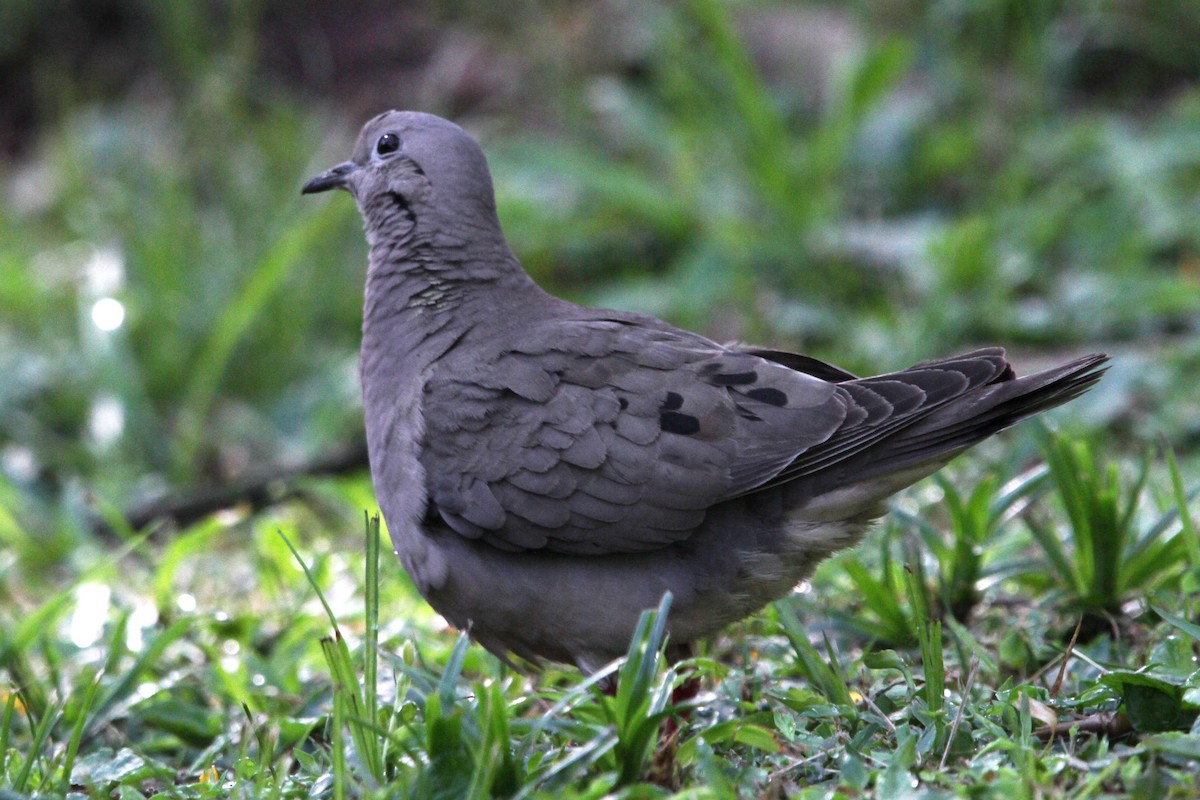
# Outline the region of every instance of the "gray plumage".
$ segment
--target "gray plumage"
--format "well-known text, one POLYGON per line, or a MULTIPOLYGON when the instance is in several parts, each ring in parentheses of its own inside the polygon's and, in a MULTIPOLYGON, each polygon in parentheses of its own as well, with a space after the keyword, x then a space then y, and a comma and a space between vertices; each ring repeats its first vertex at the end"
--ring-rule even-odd
POLYGON ((669 590, 675 595, 668 627, 675 647, 706 637, 786 593, 828 555, 857 542, 889 496, 940 467, 968 447, 1017 421, 1075 397, 1097 382, 1106 356, 1094 355, 1018 379, 998 347, 926 363, 892 374, 862 379, 806 356, 717 343, 644 315, 582 307, 548 295, 527 276, 503 238, 484 153, 459 126, 425 113, 387 112, 368 122, 350 160, 308 182, 305 194, 341 187, 353 195, 363 216, 370 254, 366 286, 361 367, 367 435, 374 484, 396 551, 424 596, 445 617, 495 653, 572 662, 591 672, 624 652, 638 616, 669 590))

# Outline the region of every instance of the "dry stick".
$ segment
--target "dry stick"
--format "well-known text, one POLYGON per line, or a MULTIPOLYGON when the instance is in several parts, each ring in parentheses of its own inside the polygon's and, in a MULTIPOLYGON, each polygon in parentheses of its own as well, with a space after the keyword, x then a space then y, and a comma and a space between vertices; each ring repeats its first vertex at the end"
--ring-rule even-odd
POLYGON ((951 747, 963 718, 970 690, 979 667, 979 659, 973 656, 965 683, 960 693, 961 697, 959 707, 951 728, 938 768, 940 770, 944 769, 946 764, 951 747))
MULTIPOLYGON (((365 443, 356 444, 319 456, 309 461, 290 465, 274 465, 223 486, 200 489, 190 488, 152 501, 131 506, 123 512, 125 523, 133 530, 138 530, 155 521, 166 521, 181 528, 215 512, 247 502, 255 509, 261 509, 292 495, 295 491, 286 484, 301 478, 318 475, 339 475, 366 469, 368 461, 365 443)), ((116 533, 106 521, 94 516, 89 524, 95 535, 107 539, 115 539, 116 533)))
POLYGON ((1077 728, 1080 732, 1107 736, 1111 738, 1116 738, 1132 732, 1133 728, 1126 715, 1119 713, 1100 713, 1073 720, 1068 723, 1058 723, 1037 728, 1033 731, 1033 735, 1044 741, 1069 735, 1070 731, 1077 728))
POLYGON ((1063 655, 1059 671, 1055 681, 1050 690, 1050 698, 1057 699, 1065 677, 1065 673, 1075 647, 1081 628, 1083 622, 1083 618, 1081 615, 1076 626, 1065 653, 1063 655))
MULTIPOLYGON (((1027 682, 1032 684, 1038 681, 1055 666, 1061 666, 1062 661, 1072 656, 1083 660, 1099 669, 1104 669, 1081 652, 1075 652, 1071 649, 1067 649, 1062 652, 1057 654, 1040 667, 1027 678, 1027 682)), ((1076 640, 1074 635, 1071 641, 1069 647, 1073 647, 1076 640)), ((1078 625, 1076 631, 1076 637, 1080 629, 1078 625)), ((1082 618, 1080 618, 1080 625, 1082 622, 1082 618)))
POLYGON ((896 727, 888 717, 872 700, 867 694, 861 694, 863 701, 878 715, 881 720, 894 736, 896 732, 896 727))
POLYGON ((1034 672, 1027 677, 1026 682, 1032 684, 1038 681, 1045 674, 1060 663, 1060 659, 1065 657, 1065 652, 1056 654, 1034 672))
MULTIPOLYGON (((1073 729, 1077 729, 1081 732, 1116 737, 1129 733, 1133 728, 1125 714, 1116 714, 1100 713, 1062 723, 1043 726, 1033 731, 1034 735, 1043 740, 1048 740, 1067 735, 1073 729)), ((1051 698, 1057 698, 1065 678, 1066 669, 1071 657, 1080 657, 1092 664, 1098 666, 1089 659, 1074 651, 1083 621, 1081 616, 1066 650, 1062 655, 1062 662, 1056 679, 1050 690, 1051 698)))

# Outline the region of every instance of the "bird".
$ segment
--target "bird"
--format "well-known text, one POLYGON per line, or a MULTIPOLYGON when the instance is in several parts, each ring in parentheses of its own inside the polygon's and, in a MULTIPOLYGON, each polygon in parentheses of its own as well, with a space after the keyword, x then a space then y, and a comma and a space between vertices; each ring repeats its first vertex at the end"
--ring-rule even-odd
POLYGON ((360 211, 369 248, 359 369, 372 484, 396 553, 421 594, 443 618, 502 659, 572 664, 591 675, 625 654, 641 613, 672 593, 667 627, 672 658, 794 590, 823 558, 858 543, 894 494, 940 468, 965 449, 1029 416, 1071 400, 1097 383, 1109 358, 1097 353, 1019 378, 998 346, 925 362, 901 371, 862 378, 813 357, 739 343, 723 344, 642 313, 586 307, 549 294, 526 273, 502 232, 488 163, 479 143, 454 122, 419 111, 387 111, 364 124, 350 159, 308 180, 301 193, 346 190, 360 211))

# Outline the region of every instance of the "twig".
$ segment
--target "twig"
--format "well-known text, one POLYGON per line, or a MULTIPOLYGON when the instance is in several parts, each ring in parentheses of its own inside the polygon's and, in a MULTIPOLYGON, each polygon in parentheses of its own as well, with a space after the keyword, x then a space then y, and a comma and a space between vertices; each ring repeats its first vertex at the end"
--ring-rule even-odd
MULTIPOLYGON (((365 443, 357 443, 338 451, 328 453, 298 464, 279 464, 257 471, 224 486, 205 488, 187 488, 151 501, 130 506, 122 512, 123 523, 133 530, 139 530, 154 522, 165 522, 181 528, 215 512, 241 504, 248 504, 256 511, 295 495, 295 487, 289 484, 308 476, 344 474, 366 469, 368 461, 365 443)), ((95 535, 105 539, 116 539, 117 535, 112 526, 98 515, 93 515, 90 525, 95 535)))
POLYGON ((1055 681, 1050 690, 1050 696, 1053 700, 1057 698, 1061 689, 1069 662, 1072 655, 1083 623, 1083 617, 1081 616, 1074 630, 1066 651, 1063 655, 1061 665, 1055 681))
POLYGON ((1107 736, 1111 738, 1115 738, 1132 732, 1133 728, 1127 717, 1123 714, 1094 714, 1068 722, 1059 722, 1053 725, 1048 725, 1037 728, 1032 733, 1040 739, 1045 740, 1067 736, 1072 729, 1077 729, 1081 732, 1107 736))
POLYGON ((972 656, 970 667, 963 687, 960 693, 960 700, 959 707, 951 727, 943 753, 940 760, 938 770, 944 770, 950 750, 963 718, 969 695, 970 690, 979 667, 979 658, 972 656))
POLYGON ((880 719, 893 735, 896 733, 896 726, 868 695, 864 693, 861 695, 864 702, 878 715, 880 719))

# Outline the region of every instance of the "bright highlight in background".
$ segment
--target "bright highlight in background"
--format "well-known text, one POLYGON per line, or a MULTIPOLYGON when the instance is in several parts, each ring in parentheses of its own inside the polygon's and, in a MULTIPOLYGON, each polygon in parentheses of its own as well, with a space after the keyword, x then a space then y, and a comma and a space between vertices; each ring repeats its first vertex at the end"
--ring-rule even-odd
POLYGON ((72 643, 81 648, 89 647, 99 641, 104 631, 104 625, 108 614, 111 596, 111 589, 102 583, 81 583, 75 590, 77 604, 69 622, 69 635, 72 643))
POLYGON ((123 433, 125 422, 125 409, 119 398, 105 394, 96 398, 90 410, 89 421, 89 430, 94 441, 99 447, 106 447, 114 443, 123 433))
POLYGON ((102 331, 114 331, 123 324, 125 317, 125 308, 119 301, 111 297, 105 297, 96 301, 92 307, 91 314, 93 323, 102 331))

